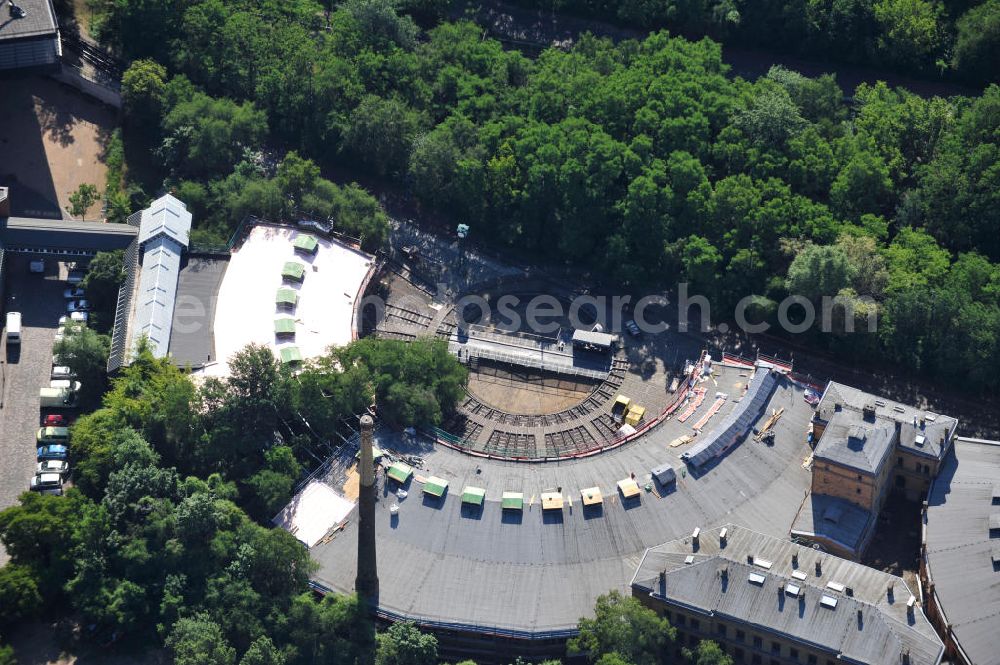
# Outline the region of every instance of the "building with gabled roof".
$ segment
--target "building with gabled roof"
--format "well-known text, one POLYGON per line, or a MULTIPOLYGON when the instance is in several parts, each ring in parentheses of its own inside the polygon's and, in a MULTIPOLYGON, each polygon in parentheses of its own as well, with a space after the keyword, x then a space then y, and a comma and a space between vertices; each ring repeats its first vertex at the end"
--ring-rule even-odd
POLYGON ((168 355, 179 275, 182 267, 182 256, 188 248, 192 216, 183 202, 168 194, 153 201, 149 207, 132 216, 131 223, 138 223, 139 229, 136 247, 131 253, 135 266, 129 273, 129 282, 122 288, 126 298, 119 297, 119 307, 128 307, 130 314, 125 318, 116 317, 116 330, 112 338, 118 337, 119 322, 127 326, 122 339, 124 353, 131 352, 141 338, 145 338, 154 356, 160 358, 168 355))
POLYGON ((58 68, 62 54, 57 17, 51 0, 17 0, 13 3, 5 2, 0 3, 0 70, 29 69, 47 69, 58 68))
POLYGON ((811 430, 815 448, 813 453, 811 494, 805 499, 791 531, 792 535, 813 540, 843 556, 857 558, 861 556, 874 535, 875 521, 891 491, 899 492, 911 500, 918 500, 925 495, 951 445, 958 423, 957 419, 908 406, 832 381, 827 387, 812 418, 811 430))
POLYGON ((142 245, 160 236, 168 238, 183 247, 187 247, 190 241, 189 237, 192 223, 192 215, 187 209, 185 204, 170 194, 166 194, 152 202, 149 207, 141 211, 138 241, 142 245))
POLYGON ((704 639, 715 640, 738 663, 757 665, 836 665, 843 662, 876 665, 938 665, 945 647, 902 579, 854 562, 731 524, 647 549, 631 582, 632 595, 667 619, 678 631, 677 648, 692 646, 704 639))

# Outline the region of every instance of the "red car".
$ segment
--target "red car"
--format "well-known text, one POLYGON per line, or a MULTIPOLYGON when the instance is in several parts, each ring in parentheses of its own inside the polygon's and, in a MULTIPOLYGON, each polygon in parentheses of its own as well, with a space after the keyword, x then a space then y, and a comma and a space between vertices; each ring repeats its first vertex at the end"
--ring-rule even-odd
POLYGON ((45 416, 42 425, 45 427, 64 427, 68 424, 65 416, 58 414, 50 414, 45 416))

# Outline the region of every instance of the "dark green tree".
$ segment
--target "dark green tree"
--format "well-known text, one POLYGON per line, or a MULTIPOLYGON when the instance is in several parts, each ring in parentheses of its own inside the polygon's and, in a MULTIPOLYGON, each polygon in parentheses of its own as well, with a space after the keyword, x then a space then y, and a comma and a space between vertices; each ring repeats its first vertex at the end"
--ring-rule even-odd
POLYGON ((177 620, 166 641, 174 656, 174 662, 178 665, 206 665, 210 663, 220 665, 233 665, 235 661, 235 651, 226 641, 219 626, 213 622, 204 613, 196 616, 177 620))
POLYGON ((394 624, 386 631, 377 635, 376 665, 434 665, 438 662, 437 653, 437 639, 432 635, 423 633, 412 623, 401 622, 394 624))
POLYGON ((606 654, 616 654, 621 658, 635 665, 664 665, 673 662, 671 651, 676 632, 665 619, 658 616, 654 611, 644 607, 632 596, 623 596, 616 590, 599 597, 596 601, 594 618, 582 618, 579 623, 579 635, 569 640, 567 648, 570 655, 584 654, 594 663, 606 654))

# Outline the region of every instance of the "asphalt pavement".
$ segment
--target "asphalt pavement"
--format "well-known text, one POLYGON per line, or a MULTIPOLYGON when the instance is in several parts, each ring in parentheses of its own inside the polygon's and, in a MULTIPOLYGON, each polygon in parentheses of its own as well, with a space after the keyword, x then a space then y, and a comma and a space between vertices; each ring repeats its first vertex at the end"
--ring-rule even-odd
MULTIPOLYGON (((8 255, 6 298, 4 312, 19 310, 22 314, 22 343, 8 346, 5 331, 0 347, 0 509, 14 505, 19 495, 27 490, 35 467, 35 434, 40 423, 39 389, 48 385, 52 363, 52 350, 59 317, 65 313, 65 302, 61 293, 67 286, 59 278, 60 265, 52 259, 46 259, 46 274, 30 274, 28 270, 29 255, 8 255)), ((0 565, 7 561, 6 553, 0 546, 0 565)))

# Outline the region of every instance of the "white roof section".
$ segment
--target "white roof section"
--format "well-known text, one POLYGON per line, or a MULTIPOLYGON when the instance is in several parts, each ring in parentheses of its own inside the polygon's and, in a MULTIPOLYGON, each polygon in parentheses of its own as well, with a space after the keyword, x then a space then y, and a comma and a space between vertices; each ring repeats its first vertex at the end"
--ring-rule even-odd
POLYGON ((180 269, 182 248, 169 237, 159 236, 148 242, 145 247, 140 270, 140 275, 134 310, 132 330, 132 345, 144 334, 148 339, 153 355, 158 358, 166 357, 171 330, 178 277, 180 269))
POLYGON ((287 505, 281 512, 272 519, 273 524, 288 531, 308 547, 315 546, 334 527, 347 518, 355 504, 337 494, 332 488, 317 480, 311 480, 287 505))
POLYGON ((153 202, 148 208, 142 211, 138 241, 143 244, 156 237, 162 235, 170 238, 184 247, 189 246, 189 237, 192 220, 192 214, 188 212, 185 204, 170 194, 166 194, 153 202))
POLYGON ((354 339, 354 303, 374 266, 372 257, 338 242, 320 238, 316 254, 306 257, 295 254, 293 243, 298 235, 311 235, 288 227, 258 225, 251 230, 246 240, 234 250, 219 288, 213 327, 215 363, 205 366, 202 373, 226 377, 229 373, 228 360, 247 345, 253 343, 270 347, 277 356, 279 347, 274 327, 276 313, 275 294, 279 288, 290 288, 299 295, 294 310, 282 312, 296 321, 295 341, 282 339, 282 343, 297 346, 304 360, 325 354, 329 347, 346 345, 354 339), (283 282, 282 271, 285 262, 294 260, 306 262, 306 271, 302 282, 283 282))

